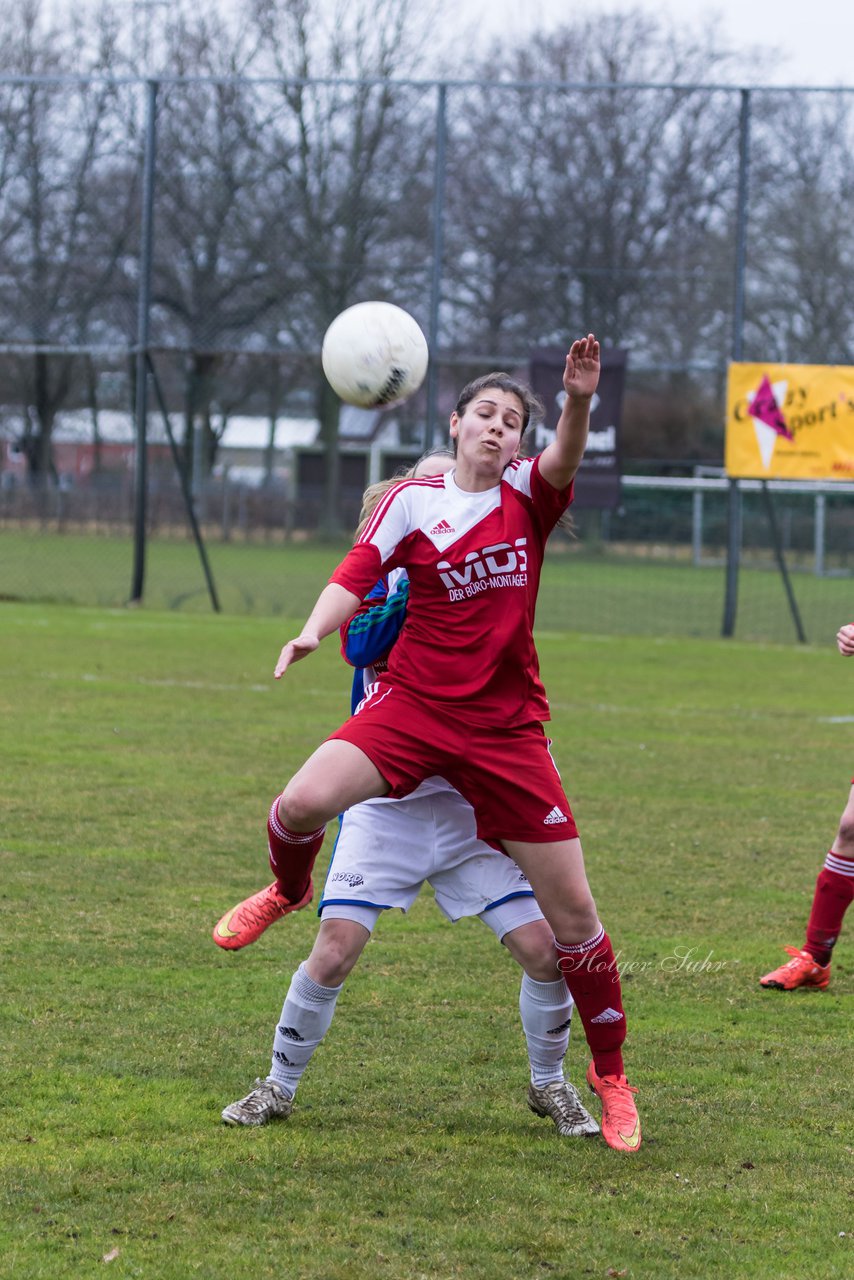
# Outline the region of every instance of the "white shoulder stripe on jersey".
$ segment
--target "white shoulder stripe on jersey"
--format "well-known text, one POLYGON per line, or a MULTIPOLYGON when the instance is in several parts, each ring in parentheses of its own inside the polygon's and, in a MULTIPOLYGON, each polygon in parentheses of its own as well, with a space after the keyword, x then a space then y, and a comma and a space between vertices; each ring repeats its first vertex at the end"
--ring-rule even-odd
POLYGON ((505 470, 503 477, 504 482, 517 491, 528 497, 532 497, 531 478, 536 457, 515 458, 505 470))
POLYGON ((401 491, 412 486, 435 488, 444 488, 444 475, 438 476, 404 480, 390 488, 380 501, 371 516, 358 542, 362 543, 371 541, 375 528, 381 521, 390 504, 401 491))

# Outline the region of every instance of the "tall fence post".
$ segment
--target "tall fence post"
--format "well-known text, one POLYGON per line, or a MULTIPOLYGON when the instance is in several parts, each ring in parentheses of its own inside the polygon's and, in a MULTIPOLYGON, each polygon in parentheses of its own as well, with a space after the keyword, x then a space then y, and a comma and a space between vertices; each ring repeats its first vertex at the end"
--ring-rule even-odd
POLYGON ((150 336, 150 312, 152 265, 156 135, 157 81, 147 81, 141 220, 141 232, 135 361, 136 375, 135 404, 134 534, 133 567, 130 603, 141 603, 143 596, 145 572, 147 493, 147 419, 148 351, 150 336))
POLYGON ((444 240, 444 208, 447 129, 447 86, 443 83, 437 86, 436 141, 434 176, 433 222, 433 243, 428 344, 429 354, 426 413, 423 438, 423 452, 433 449, 438 412, 438 357, 439 315, 441 295, 444 240))
MULTIPOLYGON (((746 250, 747 241, 751 96, 749 89, 742 89, 739 123, 739 159, 737 205, 734 307, 732 345, 732 361, 740 361, 743 357, 746 250)), ((742 496, 738 481, 732 477, 729 482, 728 503, 726 580, 722 636, 732 637, 735 630, 742 529, 742 496)))
POLYGON ((814 501, 814 575, 820 577, 824 576, 825 570, 826 522, 826 495, 822 493, 816 493, 814 501))
POLYGON ((703 529, 703 493, 702 489, 696 489, 692 496, 692 562, 695 567, 700 567, 702 563, 703 529))

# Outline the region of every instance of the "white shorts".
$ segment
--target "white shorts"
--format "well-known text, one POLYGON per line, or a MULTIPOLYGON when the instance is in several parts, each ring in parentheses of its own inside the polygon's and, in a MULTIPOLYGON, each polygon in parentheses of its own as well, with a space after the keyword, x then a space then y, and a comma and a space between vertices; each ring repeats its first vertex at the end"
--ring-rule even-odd
POLYGON ((477 839, 474 811, 458 792, 442 780, 430 778, 406 798, 393 800, 383 798, 359 803, 343 815, 318 911, 323 917, 353 919, 370 929, 381 911, 395 907, 407 912, 426 880, 433 888, 437 905, 451 922, 466 916, 479 916, 500 938, 520 925, 544 919, 527 878, 510 858, 477 839))

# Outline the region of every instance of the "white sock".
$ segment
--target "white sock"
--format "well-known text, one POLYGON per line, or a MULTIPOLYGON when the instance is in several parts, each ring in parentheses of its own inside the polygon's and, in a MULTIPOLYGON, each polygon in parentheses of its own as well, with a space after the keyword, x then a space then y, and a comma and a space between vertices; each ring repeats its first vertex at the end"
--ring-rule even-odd
POLYGON ((278 1084, 292 1098, 302 1075, 316 1049, 324 1037, 332 1021, 337 999, 344 986, 325 987, 313 982, 302 963, 292 978, 274 1038, 271 1069, 268 1079, 278 1084))
POLYGON ((527 1044, 532 1084, 541 1088, 554 1081, 563 1081, 563 1060, 568 1049, 573 1002, 563 978, 547 982, 536 981, 523 972, 519 1001, 520 1013, 527 1044))

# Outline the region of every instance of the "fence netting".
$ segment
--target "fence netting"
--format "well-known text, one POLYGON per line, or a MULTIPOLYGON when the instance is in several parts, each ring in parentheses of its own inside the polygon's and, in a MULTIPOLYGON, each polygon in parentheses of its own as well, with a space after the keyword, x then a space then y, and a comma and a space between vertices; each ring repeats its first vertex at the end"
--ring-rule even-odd
MULTIPOLYGON (((306 564, 329 560, 334 548, 310 545, 320 531, 343 541, 357 520, 361 490, 441 438, 459 387, 472 375, 500 366, 525 377, 532 352, 590 330, 629 353, 621 440, 626 483, 616 510, 577 512, 575 540, 556 535, 548 561, 557 589, 540 603, 541 625, 719 635, 728 522, 726 491, 631 487, 631 474, 687 478, 722 459, 725 375, 737 322, 743 360, 854 363, 854 224, 850 221, 854 93, 663 85, 490 84, 375 81, 1 79, 0 84, 0 597, 121 606, 128 600, 138 532, 140 325, 147 334, 145 603, 151 607, 210 608, 187 508, 203 537, 223 609, 292 613, 306 600, 276 572, 277 552, 300 546, 306 564), (386 414, 361 414, 331 403, 318 360, 323 331, 343 307, 370 296, 393 300, 413 314, 431 338, 432 374, 411 402, 386 414)), ((819 495, 775 495, 779 535, 808 638, 822 638, 850 613, 851 494, 841 485, 819 495)), ((762 493, 745 492, 737 634, 787 640, 795 635, 762 493)))

